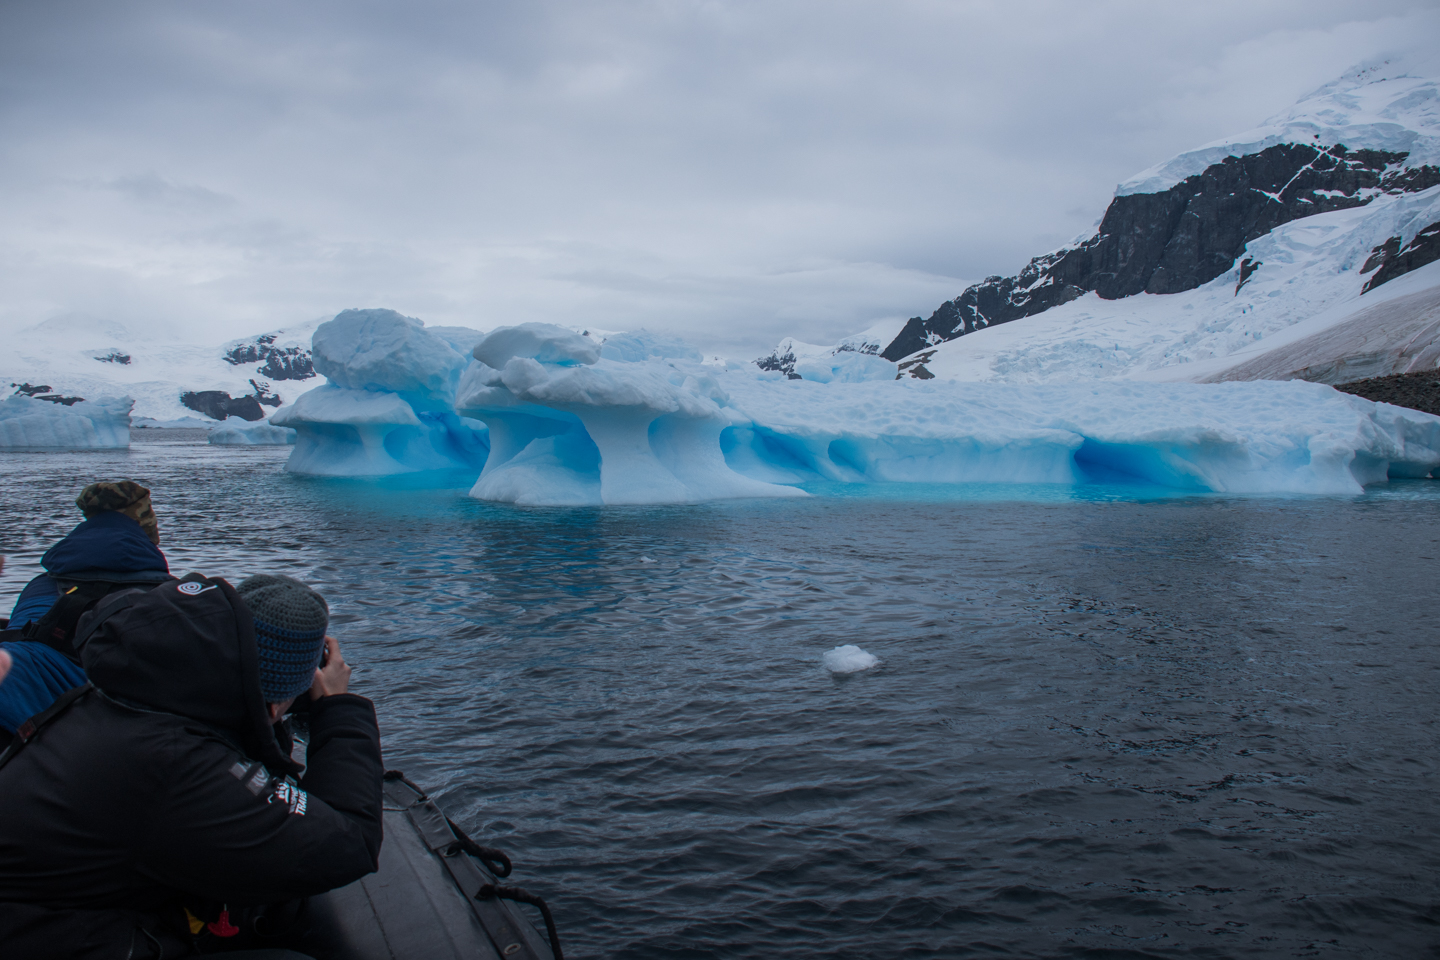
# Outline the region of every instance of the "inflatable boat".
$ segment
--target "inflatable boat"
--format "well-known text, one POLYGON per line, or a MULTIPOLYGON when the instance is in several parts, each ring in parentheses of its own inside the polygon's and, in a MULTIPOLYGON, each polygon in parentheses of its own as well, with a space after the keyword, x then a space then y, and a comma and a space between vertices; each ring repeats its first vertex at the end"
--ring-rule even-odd
POLYGON ((384 836, 377 872, 345 887, 309 899, 309 932, 304 950, 320 960, 563 960, 555 925, 544 901, 517 887, 501 885, 512 867, 504 853, 475 844, 424 792, 397 771, 389 771, 384 782, 384 836), (547 931, 543 937, 515 904, 530 903, 539 910, 547 931))

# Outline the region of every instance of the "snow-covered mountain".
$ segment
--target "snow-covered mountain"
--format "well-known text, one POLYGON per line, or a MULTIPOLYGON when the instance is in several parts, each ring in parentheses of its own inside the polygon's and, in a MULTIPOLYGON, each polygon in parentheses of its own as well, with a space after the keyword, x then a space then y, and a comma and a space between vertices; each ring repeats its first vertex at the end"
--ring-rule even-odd
MULTIPOLYGON (((1327 84, 1260 128, 1178 155, 1120 184, 1095 234, 1034 259, 1014 277, 988 277, 937 308, 927 320, 915 316, 886 342, 807 347, 811 355, 858 349, 898 362, 902 375, 985 381, 1033 382, 1095 378, 1178 380, 1296 377, 1334 382, 1437 365, 1427 344, 1439 342, 1440 260, 1440 81, 1440 62, 1417 63, 1412 59, 1368 63, 1327 84), (1257 357, 1283 347, 1286 360, 1257 365, 1257 357)), ((788 341, 759 365, 791 373, 800 354, 788 341)))
POLYGON ((311 364, 309 339, 320 320, 220 344, 206 345, 179 342, 161 333, 134 330, 114 321, 70 317, 49 320, 11 335, 0 358, 0 394, 26 394, 63 403, 68 399, 126 395, 136 400, 132 416, 163 421, 182 419, 219 420, 231 415, 256 421, 318 383, 311 364))
MULTIPOLYGON (((20 394, 64 404, 80 399, 125 395, 136 400, 132 415, 138 420, 209 422, 233 417, 257 421, 324 381, 313 368, 310 337, 328 317, 212 345, 183 343, 159 333, 138 331, 112 321, 74 317, 48 320, 10 336, 0 357, 0 396, 20 394)), ((464 327, 433 327, 427 329, 466 353, 484 334, 464 327)))

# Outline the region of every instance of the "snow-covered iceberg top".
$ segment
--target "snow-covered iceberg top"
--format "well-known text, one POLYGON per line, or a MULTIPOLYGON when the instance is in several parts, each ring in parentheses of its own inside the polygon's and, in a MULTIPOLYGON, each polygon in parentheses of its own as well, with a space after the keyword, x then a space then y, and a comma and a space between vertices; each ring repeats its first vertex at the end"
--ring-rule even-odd
MULTIPOLYGON (((1405 166, 1440 165, 1440 81, 1416 74, 1400 62, 1377 60, 1362 65, 1306 96, 1289 110, 1270 119, 1259 128, 1213 142, 1171 158, 1124 181, 1116 188, 1116 195, 1162 192, 1230 156, 1251 155, 1282 143, 1304 143, 1326 148, 1343 143, 1347 148, 1409 153, 1405 166)), ((1416 63, 1428 73, 1434 65, 1416 63)))
POLYGON ((288 472, 324 476, 381 476, 418 471, 481 467, 489 448, 483 424, 458 418, 454 409, 455 389, 469 360, 452 346, 454 327, 442 336, 423 327, 423 322, 386 309, 346 310, 317 328, 312 341, 314 366, 329 382, 305 393, 270 416, 272 426, 295 431, 295 448, 285 466, 288 472))
POLYGON ((407 395, 411 402, 446 407, 453 403, 456 386, 467 361, 448 341, 424 329, 423 322, 387 309, 351 310, 319 326, 312 337, 312 350, 315 369, 337 387, 407 395))
POLYGON ((16 395, 0 400, 0 450, 126 449, 129 445, 130 412, 134 404, 130 397, 103 397, 67 405, 16 395))

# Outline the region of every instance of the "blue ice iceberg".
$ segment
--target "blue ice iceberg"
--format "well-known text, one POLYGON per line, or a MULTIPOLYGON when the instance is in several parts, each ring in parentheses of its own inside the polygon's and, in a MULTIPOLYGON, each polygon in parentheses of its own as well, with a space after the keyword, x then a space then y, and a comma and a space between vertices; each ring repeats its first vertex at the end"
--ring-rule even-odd
POLYGON ((130 412, 134 401, 128 397, 104 397, 65 405, 15 394, 0 401, 0 450, 126 449, 129 445, 130 412))
POLYGON ((387 309, 346 310, 316 329, 311 343, 315 369, 329 380, 270 416, 271 425, 296 430, 295 448, 285 468, 290 472, 324 476, 374 476, 459 467, 477 469, 485 462, 489 444, 482 424, 458 417, 454 409, 455 389, 468 360, 441 337, 426 331, 422 322, 387 309))
POLYGON ((730 386, 732 408, 752 421, 726 433, 726 459, 744 473, 784 484, 820 478, 846 482, 933 482, 1072 483, 1090 480, 1138 480, 1176 489, 1213 492, 1347 494, 1390 477, 1423 477, 1440 466, 1440 418, 1404 408, 1375 403, 1320 385, 1298 381, 1209 384, 1072 383, 1037 385, 905 380, 890 383, 820 384, 797 381, 738 380, 730 386))
POLYGON ((481 470, 470 494, 478 498, 526 505, 668 503, 740 497, 804 496, 798 486, 812 481, 1067 484, 1096 480, 1142 481, 1176 489, 1214 492, 1351 494, 1388 477, 1423 477, 1440 468, 1440 418, 1362 399, 1310 382, 1164 384, 1100 382, 1028 385, 894 379, 887 362, 859 354, 828 358, 812 379, 776 379, 754 371, 706 365, 690 350, 645 333, 597 341, 562 327, 534 323, 496 329, 475 344, 470 361, 419 323, 389 311, 346 311, 315 333, 315 366, 331 379, 270 419, 299 432, 288 470, 329 475, 377 475, 452 466, 481 470))
POLYGON ((470 495, 483 499, 526 504, 619 504, 666 503, 741 497, 804 495, 801 491, 739 474, 725 462, 719 437, 736 419, 726 408, 728 397, 713 378, 660 361, 629 362, 603 358, 597 343, 555 325, 531 323, 495 330, 474 348, 475 363, 466 371, 455 403, 462 414, 485 422, 489 429, 491 454, 470 495))

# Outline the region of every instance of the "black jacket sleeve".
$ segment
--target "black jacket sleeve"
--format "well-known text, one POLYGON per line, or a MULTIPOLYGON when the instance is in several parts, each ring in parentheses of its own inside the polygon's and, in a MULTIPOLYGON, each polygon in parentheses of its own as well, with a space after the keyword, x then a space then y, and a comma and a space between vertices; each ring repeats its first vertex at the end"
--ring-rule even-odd
POLYGON ((214 737, 177 736, 169 746, 174 782, 156 801, 143 836, 137 838, 141 873, 174 889, 224 903, 247 904, 271 902, 316 894, 345 885, 376 870, 383 830, 381 753, 373 704, 361 697, 345 693, 320 699, 313 708, 307 772, 298 789, 273 778, 214 737))

